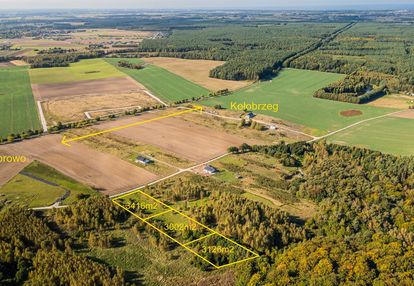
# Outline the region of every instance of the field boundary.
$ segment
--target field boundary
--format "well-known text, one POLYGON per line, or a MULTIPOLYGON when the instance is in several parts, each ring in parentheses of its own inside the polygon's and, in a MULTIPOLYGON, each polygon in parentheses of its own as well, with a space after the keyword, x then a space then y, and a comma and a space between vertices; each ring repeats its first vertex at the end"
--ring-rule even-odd
POLYGON ((159 232, 161 234, 167 237, 187 250, 210 265, 217 269, 237 264, 260 257, 260 255, 251 250, 244 246, 225 236, 203 224, 194 219, 180 211, 174 208, 138 189, 138 190, 129 193, 112 199, 112 202, 137 218, 159 232), (242 259, 229 263, 222 265, 217 265, 202 256, 192 249, 187 246, 191 244, 200 241, 213 235, 217 235, 253 255, 254 256, 242 259), (154 225, 148 221, 148 220, 169 212, 174 212, 180 215, 202 227, 208 230, 210 233, 201 237, 185 243, 182 243, 154 225), (127 197, 134 194, 141 194, 158 203, 164 207, 168 209, 168 210, 151 216, 146 218, 141 217, 121 204, 117 200, 127 197))
POLYGON ((48 132, 47 122, 46 121, 43 110, 42 105, 41 106, 42 102, 41 101, 37 101, 37 105, 40 119, 43 129, 43 130, 45 133, 48 132))
POLYGON ((64 146, 70 147, 69 141, 70 142, 77 141, 88 138, 120 130, 140 125, 151 122, 156 121, 167 118, 178 116, 187 113, 195 111, 202 111, 204 107, 198 106, 194 106, 193 108, 183 111, 154 118, 142 121, 136 122, 131 124, 120 126, 113 128, 97 132, 82 136, 68 139, 67 138, 66 136, 63 136, 61 142, 64 146))
POLYGON ((353 127, 361 124, 367 122, 378 119, 394 115, 406 110, 399 110, 394 112, 393 112, 378 116, 362 120, 347 126, 319 137, 317 137, 307 142, 310 143, 321 140, 346 130, 353 127))

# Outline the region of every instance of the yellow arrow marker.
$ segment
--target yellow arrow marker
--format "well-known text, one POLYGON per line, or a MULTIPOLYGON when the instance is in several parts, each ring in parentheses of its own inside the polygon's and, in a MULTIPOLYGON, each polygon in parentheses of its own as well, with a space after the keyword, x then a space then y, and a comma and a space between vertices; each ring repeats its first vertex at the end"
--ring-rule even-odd
POLYGON ((111 132, 124 129, 131 127, 140 125, 151 122, 156 121, 167 118, 176 116, 195 111, 201 111, 204 109, 200 106, 195 106, 194 108, 175 113, 167 115, 162 116, 155 118, 134 123, 117 127, 110 129, 78 137, 69 139, 68 140, 66 136, 63 136, 61 143, 66 146, 70 147, 71 145, 67 143, 80 140, 111 132))

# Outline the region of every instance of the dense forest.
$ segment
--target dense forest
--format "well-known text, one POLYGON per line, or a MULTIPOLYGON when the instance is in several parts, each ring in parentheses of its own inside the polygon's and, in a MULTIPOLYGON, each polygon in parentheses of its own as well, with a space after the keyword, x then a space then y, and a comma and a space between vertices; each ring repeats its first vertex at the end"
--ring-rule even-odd
MULTIPOLYGON (((93 261, 83 256, 76 254, 73 249, 74 240, 63 233, 61 229, 57 229, 52 225, 50 220, 32 211, 18 208, 9 208, 0 212, 0 285, 114 285, 122 285, 124 280, 122 271, 93 261)), ((85 215, 90 205, 81 203, 77 208, 82 210, 83 221, 79 216, 74 217, 76 228, 93 228, 98 229, 101 224, 105 227, 111 223, 110 211, 101 207, 101 213, 95 208, 91 208, 89 221, 85 215), (95 224, 95 220, 101 221, 95 224)), ((111 201, 104 199, 93 203, 110 207, 111 201)))
POLYGON ((245 26, 228 25, 201 29, 175 30, 169 38, 145 40, 139 47, 139 52, 148 52, 152 56, 166 56, 193 59, 202 59, 226 61, 224 65, 217 67, 210 72, 210 76, 221 79, 242 80, 248 79, 253 80, 262 79, 275 74, 285 60, 314 45, 346 25, 342 24, 274 24, 270 25, 256 25, 245 26))
MULTIPOLYGON (((288 165, 295 165, 298 172, 277 186, 299 198, 306 198, 318 204, 318 213, 305 222, 299 222, 286 213, 242 197, 243 190, 231 185, 214 179, 192 175, 187 175, 152 186, 145 191, 168 203, 181 205, 184 211, 198 220, 260 253, 261 258, 242 264, 234 269, 236 285, 394 285, 410 285, 414 279, 414 234, 413 230, 414 210, 414 157, 398 157, 355 147, 347 147, 320 142, 311 144, 305 143, 283 144, 268 146, 243 146, 243 152, 262 153, 276 158, 288 165), (189 204, 202 199, 203 204, 189 204)), ((0 280, 2 285, 13 285, 25 283, 32 285, 47 285, 70 284, 76 276, 77 282, 83 285, 123 285, 125 280, 122 270, 91 260, 80 253, 87 247, 112 247, 113 239, 105 235, 105 230, 136 227, 138 231, 155 235, 156 243, 167 252, 174 248, 166 238, 155 233, 135 220, 129 219, 130 215, 114 205, 109 199, 102 197, 81 200, 77 205, 44 213, 39 213, 21 209, 2 209, 0 217, 0 280), (58 268, 51 266, 59 264, 58 268)), ((194 265, 208 270, 199 259, 193 258, 194 265)))
POLYGON ((376 72, 389 81, 389 88, 394 91, 413 91, 414 79, 414 59, 413 55, 414 49, 414 29, 412 25, 400 24, 358 23, 353 27, 344 32, 332 41, 324 44, 317 50, 302 56, 292 61, 289 66, 295 68, 307 69, 341 73, 349 74, 362 69, 372 72, 376 72), (391 79, 389 75, 393 76, 391 79))

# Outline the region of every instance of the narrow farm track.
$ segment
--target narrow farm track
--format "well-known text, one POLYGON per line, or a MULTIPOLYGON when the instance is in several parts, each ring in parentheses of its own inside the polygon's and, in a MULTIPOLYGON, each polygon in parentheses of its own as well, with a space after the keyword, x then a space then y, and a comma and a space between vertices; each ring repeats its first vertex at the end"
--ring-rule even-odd
POLYGON ((359 125, 363 123, 378 119, 394 115, 402 112, 406 110, 400 110, 394 112, 379 116, 363 120, 357 122, 345 127, 329 133, 325 135, 319 137, 315 137, 315 138, 307 142, 309 142, 309 143, 324 139, 338 133, 351 128, 355 126, 359 125))

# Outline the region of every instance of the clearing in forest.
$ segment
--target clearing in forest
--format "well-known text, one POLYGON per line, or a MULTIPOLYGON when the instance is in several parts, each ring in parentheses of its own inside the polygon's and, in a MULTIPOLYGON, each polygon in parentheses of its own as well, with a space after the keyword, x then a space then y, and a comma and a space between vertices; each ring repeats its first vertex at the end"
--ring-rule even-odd
POLYGON ((144 62, 156 65, 182 77, 189 80, 214 92, 220 90, 228 89, 231 91, 239 89, 250 85, 253 81, 236 81, 211 78, 209 74, 211 70, 226 63, 222 61, 202 60, 193 60, 176 58, 156 57, 149 58, 145 58, 144 62))

